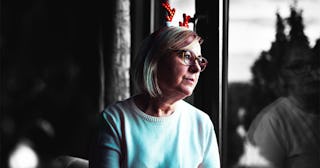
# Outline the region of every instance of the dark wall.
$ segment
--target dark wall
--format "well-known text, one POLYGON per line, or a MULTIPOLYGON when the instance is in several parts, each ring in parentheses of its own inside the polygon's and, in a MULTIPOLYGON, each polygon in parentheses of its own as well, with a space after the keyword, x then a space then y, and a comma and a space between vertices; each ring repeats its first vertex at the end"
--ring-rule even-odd
MULTIPOLYGON (((146 38, 150 33, 150 0, 132 0, 130 1, 131 29, 131 63, 134 60, 140 46, 144 38, 146 38), (143 18, 145 19, 140 19, 143 18)), ((131 85, 132 94, 135 94, 133 86, 131 85)))
POLYGON ((39 0, 31 1, 3 0, 1 4, 1 35, 0 39, 1 51, 1 91, 1 119, 1 167, 5 167, 7 154, 22 137, 28 138, 39 152, 52 156, 63 154, 68 154, 81 157, 86 157, 87 145, 90 138, 90 130, 94 125, 94 116, 98 113, 99 81, 99 52, 98 43, 99 29, 102 24, 107 37, 109 31, 108 27, 113 23, 107 19, 112 16, 112 7, 101 1, 91 1, 86 3, 79 1, 39 0), (43 123, 49 123, 55 132, 46 131, 43 123))
POLYGON ((213 1, 209 3, 209 0, 196 0, 196 15, 198 20, 197 23, 196 30, 199 35, 203 37, 204 41, 202 45, 202 55, 208 59, 209 63, 205 71, 201 73, 201 78, 200 76, 199 81, 194 97, 194 102, 196 106, 197 106, 209 114, 215 126, 217 135, 218 135, 219 115, 219 1, 213 1))

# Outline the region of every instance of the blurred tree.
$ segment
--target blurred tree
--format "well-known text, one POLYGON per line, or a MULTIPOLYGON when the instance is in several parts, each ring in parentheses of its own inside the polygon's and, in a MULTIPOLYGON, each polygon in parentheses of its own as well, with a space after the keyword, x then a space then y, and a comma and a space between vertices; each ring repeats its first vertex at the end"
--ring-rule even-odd
POLYGON ((251 121, 261 109, 279 97, 287 94, 285 82, 281 78, 279 73, 282 66, 286 59, 284 56, 287 45, 304 45, 310 48, 308 38, 304 32, 304 27, 303 23, 302 10, 298 10, 295 6, 290 6, 290 17, 283 19, 277 11, 276 16, 276 30, 275 41, 271 43, 271 48, 267 51, 263 51, 251 68, 251 71, 253 75, 252 84, 253 82, 252 93, 254 98, 251 105, 248 110, 249 113, 248 118, 248 125, 250 125, 251 121), (286 26, 289 26, 290 30, 288 34, 285 34, 285 30, 286 26))
POLYGON ((260 110, 277 97, 281 95, 283 91, 282 90, 278 79, 277 72, 279 72, 281 65, 283 61, 283 57, 285 46, 288 40, 285 34, 285 25, 283 19, 277 11, 276 16, 276 30, 275 41, 271 43, 271 48, 267 51, 262 51, 260 55, 251 68, 251 71, 253 75, 252 83, 253 83, 252 89, 252 93, 251 97, 255 97, 252 100, 252 104, 248 108, 248 113, 247 117, 246 128, 248 128, 252 120, 260 110))
POLYGON ((294 43, 299 43, 296 45, 304 45, 309 46, 309 42, 308 38, 305 34, 304 32, 304 28, 302 14, 302 10, 298 10, 295 6, 292 6, 290 11, 291 11, 290 15, 286 20, 291 28, 288 36, 289 42, 294 43))
POLYGON ((315 54, 318 58, 319 60, 320 58, 320 38, 318 39, 317 40, 315 46, 314 45, 313 50, 315 54))

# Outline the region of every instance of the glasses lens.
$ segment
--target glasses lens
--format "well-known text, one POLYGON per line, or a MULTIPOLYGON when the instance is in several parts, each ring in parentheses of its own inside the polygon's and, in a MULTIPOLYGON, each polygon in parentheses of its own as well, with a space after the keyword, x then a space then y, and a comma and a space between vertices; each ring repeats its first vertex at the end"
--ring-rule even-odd
POLYGON ((197 59, 199 64, 201 68, 201 72, 202 71, 205 69, 208 62, 204 57, 198 57, 198 59, 197 59))
POLYGON ((314 70, 314 63, 308 63, 300 62, 297 62, 293 63, 289 65, 285 66, 285 69, 295 73, 296 74, 302 74, 310 72, 313 70, 314 70))
POLYGON ((201 57, 203 56, 197 57, 191 52, 189 51, 183 51, 183 58, 186 65, 195 65, 196 63, 196 59, 201 69, 202 72, 205 69, 208 62, 206 59, 207 58, 201 57))
POLYGON ((187 65, 193 65, 194 63, 195 58, 194 57, 190 51, 184 51, 183 54, 184 61, 186 64, 187 65))

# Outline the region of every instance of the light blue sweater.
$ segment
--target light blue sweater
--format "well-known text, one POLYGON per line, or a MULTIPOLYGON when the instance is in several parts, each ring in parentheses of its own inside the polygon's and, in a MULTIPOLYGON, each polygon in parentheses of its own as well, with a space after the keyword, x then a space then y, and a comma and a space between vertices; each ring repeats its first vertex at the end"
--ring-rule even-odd
POLYGON ((91 168, 116 168, 120 167, 141 168, 195 168, 199 167, 210 168, 220 168, 220 164, 218 148, 216 137, 213 125, 208 115, 184 101, 179 101, 176 107, 176 111, 171 115, 167 117, 154 117, 146 114, 139 109, 135 104, 132 98, 116 103, 108 107, 101 115, 102 119, 102 123, 98 138, 97 143, 93 148, 93 154, 89 161, 91 168))

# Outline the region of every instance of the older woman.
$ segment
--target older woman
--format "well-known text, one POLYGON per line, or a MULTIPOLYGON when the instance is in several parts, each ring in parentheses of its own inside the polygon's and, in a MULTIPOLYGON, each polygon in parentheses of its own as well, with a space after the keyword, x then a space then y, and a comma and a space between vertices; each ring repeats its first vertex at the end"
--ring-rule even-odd
POLYGON ((280 97, 261 111, 254 120, 250 126, 247 136, 248 141, 259 149, 259 152, 265 161, 260 167, 271 168, 319 168, 320 164, 320 68, 318 55, 314 55, 308 46, 298 45, 294 43, 289 43, 286 50, 284 66, 282 68, 280 75, 286 83, 288 91, 288 95, 280 97))
POLYGON ((127 99, 111 105, 104 110, 101 114, 101 125, 98 136, 92 149, 92 154, 89 160, 90 167, 108 168, 125 167, 143 168, 148 167, 153 168, 157 167, 174 168, 180 167, 185 168, 210 167, 215 168, 220 167, 219 154, 215 132, 212 122, 207 114, 184 101, 183 99, 191 95, 197 84, 200 74, 205 68, 208 62, 205 58, 201 56, 201 45, 202 39, 194 32, 188 29, 180 27, 165 27, 150 35, 144 42, 137 56, 137 60, 133 69, 132 74, 139 94, 127 99))

